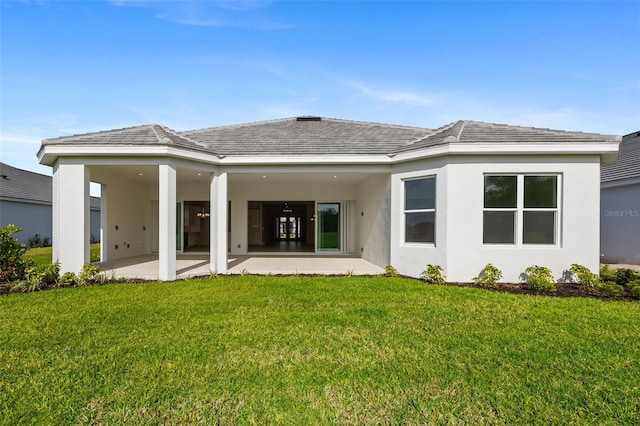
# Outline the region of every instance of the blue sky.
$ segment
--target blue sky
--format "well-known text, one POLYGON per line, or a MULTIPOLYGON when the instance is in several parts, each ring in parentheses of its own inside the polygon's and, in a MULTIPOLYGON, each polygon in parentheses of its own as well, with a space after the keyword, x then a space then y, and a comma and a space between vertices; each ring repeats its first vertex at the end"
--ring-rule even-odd
POLYGON ((420 126, 434 128, 461 119, 623 135, 640 129, 640 2, 513 2, 217 1, 154 2, 146 1, 5 1, 0 1, 1 36, 0 115, 0 160, 20 168, 51 174, 50 167, 39 166, 35 155, 43 138, 151 123, 158 123, 181 130, 309 114, 348 119, 420 126))

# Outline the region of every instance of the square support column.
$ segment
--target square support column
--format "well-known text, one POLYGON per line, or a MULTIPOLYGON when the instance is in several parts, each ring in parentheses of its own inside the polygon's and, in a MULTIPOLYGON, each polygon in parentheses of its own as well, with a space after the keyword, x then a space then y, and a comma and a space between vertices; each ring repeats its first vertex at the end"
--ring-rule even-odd
POLYGON ((227 183, 227 173, 223 172, 216 172, 211 174, 210 191, 211 216, 210 227, 210 269, 212 273, 219 273, 223 274, 227 272, 227 246, 228 230, 227 226, 228 216, 227 183))
POLYGON ((159 272, 159 279, 163 281, 171 281, 176 279, 176 171, 175 167, 169 164, 162 164, 158 166, 159 168, 159 272))
POLYGON ((101 183, 100 208, 100 261, 103 262, 108 261, 108 220, 108 216, 107 212, 108 208, 108 196, 107 185, 101 183))
POLYGON ((83 164, 66 164, 58 162, 54 167, 53 184, 53 207, 52 211, 53 229, 53 262, 59 262, 61 273, 68 272, 79 273, 82 269, 83 265, 90 262, 90 203, 89 192, 90 174, 88 168, 83 164))

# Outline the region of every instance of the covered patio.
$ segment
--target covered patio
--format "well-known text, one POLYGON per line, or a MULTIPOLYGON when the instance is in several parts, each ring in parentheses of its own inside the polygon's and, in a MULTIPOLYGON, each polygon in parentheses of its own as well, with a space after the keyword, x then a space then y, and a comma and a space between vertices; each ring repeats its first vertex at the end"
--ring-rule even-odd
MULTIPOLYGON (((234 275, 244 274, 303 275, 378 275, 384 273, 384 269, 361 258, 347 255, 319 256, 312 256, 294 255, 290 256, 272 255, 228 255, 227 274, 234 275)), ((159 259, 157 254, 149 254, 129 258, 97 263, 101 272, 109 278, 124 278, 154 280, 159 280, 159 259)), ((209 254, 199 255, 182 254, 177 256, 176 263, 176 279, 183 279, 211 275, 209 254)))

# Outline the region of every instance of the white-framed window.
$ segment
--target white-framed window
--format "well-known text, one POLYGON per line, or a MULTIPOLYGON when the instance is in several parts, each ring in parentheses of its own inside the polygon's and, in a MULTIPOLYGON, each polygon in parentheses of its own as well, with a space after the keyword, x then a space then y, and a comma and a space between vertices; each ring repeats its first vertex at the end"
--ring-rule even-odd
POLYGON ((514 174, 494 175, 484 175, 483 238, 483 244, 542 245, 557 245, 559 232, 559 214, 560 174, 514 174))
POLYGON ((435 243, 435 221, 436 199, 436 180, 435 176, 431 176, 404 180, 404 207, 405 243, 435 243))

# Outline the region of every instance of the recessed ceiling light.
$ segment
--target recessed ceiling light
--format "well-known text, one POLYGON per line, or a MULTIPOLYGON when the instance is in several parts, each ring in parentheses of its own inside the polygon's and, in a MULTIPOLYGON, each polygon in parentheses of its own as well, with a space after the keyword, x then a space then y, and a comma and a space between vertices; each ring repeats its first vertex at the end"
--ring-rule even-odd
POLYGON ((335 175, 332 177, 336 178, 339 176, 335 175))
POLYGON ((201 176, 203 174, 201 173, 197 173, 198 176, 201 176))
POLYGON ((143 176, 143 173, 139 173, 139 176, 143 176))
POLYGON ((264 176, 263 174, 262 178, 266 178, 265 174, 264 176))

